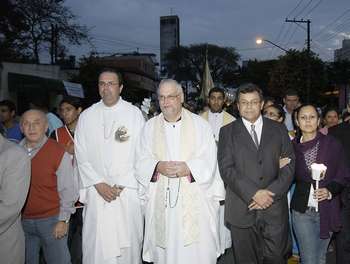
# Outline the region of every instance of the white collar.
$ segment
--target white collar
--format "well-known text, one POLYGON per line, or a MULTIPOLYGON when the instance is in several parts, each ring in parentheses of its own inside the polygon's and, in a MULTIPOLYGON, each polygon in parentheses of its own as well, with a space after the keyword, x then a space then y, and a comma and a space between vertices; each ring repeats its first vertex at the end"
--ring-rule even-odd
POLYGON ((252 123, 244 118, 242 116, 242 120, 245 126, 247 127, 251 127, 251 125, 255 125, 255 127, 257 127, 261 125, 262 125, 263 121, 262 116, 260 115, 257 120, 253 123, 252 123))

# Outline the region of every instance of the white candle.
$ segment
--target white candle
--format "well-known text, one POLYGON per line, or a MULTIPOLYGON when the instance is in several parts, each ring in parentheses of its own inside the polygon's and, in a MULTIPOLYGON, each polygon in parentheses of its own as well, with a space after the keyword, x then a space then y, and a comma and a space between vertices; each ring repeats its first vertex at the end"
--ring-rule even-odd
MULTIPOLYGON (((319 186, 319 181, 324 179, 327 168, 324 164, 320 164, 314 163, 311 165, 312 179, 316 181, 316 186, 315 191, 318 190, 319 186)), ((318 202, 316 199, 316 207, 315 209, 317 213, 318 211, 318 202)))

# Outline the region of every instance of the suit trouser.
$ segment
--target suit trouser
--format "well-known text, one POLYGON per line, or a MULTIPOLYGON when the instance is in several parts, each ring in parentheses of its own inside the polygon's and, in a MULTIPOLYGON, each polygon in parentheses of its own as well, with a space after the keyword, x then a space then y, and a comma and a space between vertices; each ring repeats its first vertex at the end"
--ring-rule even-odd
POLYGON ((342 197, 343 207, 341 212, 342 224, 342 229, 336 235, 336 254, 337 264, 341 264, 346 263, 349 261, 350 257, 350 187, 347 187, 347 188, 343 190, 342 197))
POLYGON ((256 224, 248 228, 241 228, 230 225, 233 245, 233 249, 235 261, 236 264, 282 264, 287 263, 288 255, 291 251, 291 241, 288 222, 282 225, 269 224, 259 218, 256 223, 256 224))

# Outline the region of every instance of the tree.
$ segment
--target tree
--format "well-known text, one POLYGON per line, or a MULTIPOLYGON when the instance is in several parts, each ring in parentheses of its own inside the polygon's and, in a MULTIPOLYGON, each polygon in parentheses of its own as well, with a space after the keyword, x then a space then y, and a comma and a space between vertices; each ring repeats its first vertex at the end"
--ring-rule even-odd
MULTIPOLYGON (((294 50, 290 50, 286 55, 280 56, 276 64, 271 71, 269 85, 268 89, 271 94, 276 97, 283 97, 285 91, 289 89, 297 90, 303 100, 306 100, 307 96, 308 64, 308 55, 306 50, 300 51, 294 50)), ((324 63, 314 53, 310 53, 310 75, 311 79, 310 100, 316 103, 321 97, 323 92, 327 86, 326 80, 325 67, 324 63)))
POLYGON ((235 49, 230 47, 220 47, 216 45, 208 44, 196 44, 194 45, 177 47, 170 50, 167 56, 168 70, 169 75, 179 81, 192 81, 192 87, 198 87, 198 92, 200 92, 200 84, 203 74, 206 50, 207 49, 209 66, 214 83, 219 83, 228 85, 225 81, 224 77, 237 71, 238 65, 237 63, 239 56, 235 49))
POLYGON ((270 80, 270 73, 274 66, 276 65, 277 61, 275 60, 257 61, 259 60, 249 60, 246 64, 246 66, 242 67, 242 68, 238 77, 237 78, 236 76, 238 85, 249 82, 255 83, 257 85, 264 91, 264 93, 268 92, 267 88, 270 80))
POLYGON ((330 85, 343 84, 348 84, 350 81, 350 61, 348 60, 341 60, 343 61, 338 61, 331 63, 327 65, 327 72, 329 83, 330 85))
POLYGON ((19 52, 22 48, 16 41, 18 37, 18 32, 27 30, 27 28, 23 21, 23 18, 14 5, 11 0, 2 0, 0 3, 0 61, 8 60, 13 61, 18 61, 23 59, 27 54, 19 52))
POLYGON ((64 50, 67 44, 79 45, 84 41, 88 41, 88 31, 86 27, 82 26, 75 22, 76 18, 69 8, 64 6, 64 0, 4 0, 4 11, 5 15, 0 20, 0 32, 16 51, 22 54, 30 54, 36 63, 39 63, 39 53, 47 49, 53 41, 57 44, 57 49, 64 50))

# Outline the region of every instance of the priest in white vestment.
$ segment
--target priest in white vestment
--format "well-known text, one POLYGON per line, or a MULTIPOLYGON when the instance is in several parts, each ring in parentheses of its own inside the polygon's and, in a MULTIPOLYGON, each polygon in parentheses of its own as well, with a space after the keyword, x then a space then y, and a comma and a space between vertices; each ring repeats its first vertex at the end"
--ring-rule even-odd
MULTIPOLYGON (((223 110, 224 105, 225 101, 225 94, 223 89, 217 87, 213 87, 209 92, 208 97, 208 103, 209 109, 206 111, 200 114, 204 119, 208 121, 212 129, 216 143, 219 141, 219 132, 222 127, 236 120, 232 115, 223 110)), ((226 227, 224 219, 224 212, 225 208, 224 201, 220 201, 219 223, 220 229, 219 235, 220 241, 221 253, 224 254, 226 249, 231 248, 232 246, 231 234, 230 230, 226 227)))
POLYGON ((102 100, 84 111, 80 116, 75 134, 75 151, 82 184, 82 189, 80 193, 80 200, 84 203, 83 222, 83 264, 141 264, 141 255, 144 223, 138 191, 138 184, 135 178, 135 150, 144 121, 141 111, 136 107, 125 101, 119 96, 123 87, 120 74, 111 69, 105 69, 99 76, 99 92, 102 100))
POLYGON ((140 184, 140 193, 143 197, 145 209, 145 233, 143 249, 143 260, 158 264, 177 264, 190 263, 215 264, 220 252, 218 217, 219 207, 219 201, 223 199, 225 193, 223 183, 218 173, 216 154, 216 145, 209 124, 199 116, 191 113, 182 107, 184 98, 182 88, 176 81, 170 79, 161 81, 158 91, 158 98, 162 113, 148 121, 145 125, 137 151, 136 177, 140 184))

